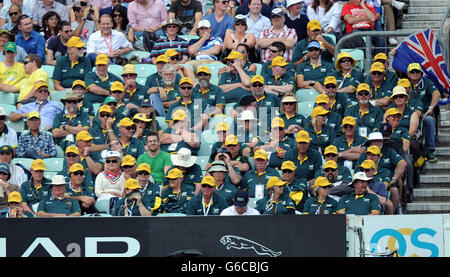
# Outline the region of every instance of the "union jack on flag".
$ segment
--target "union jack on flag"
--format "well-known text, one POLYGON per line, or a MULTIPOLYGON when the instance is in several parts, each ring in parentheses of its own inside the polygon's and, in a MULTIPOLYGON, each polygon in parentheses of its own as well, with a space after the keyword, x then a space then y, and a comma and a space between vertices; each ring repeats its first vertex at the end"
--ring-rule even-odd
POLYGON ((408 65, 411 63, 419 63, 421 66, 425 76, 432 80, 438 90, 446 93, 450 93, 450 79, 440 45, 432 29, 427 29, 418 32, 405 39, 399 46, 393 60, 392 66, 396 69, 406 73, 408 65))

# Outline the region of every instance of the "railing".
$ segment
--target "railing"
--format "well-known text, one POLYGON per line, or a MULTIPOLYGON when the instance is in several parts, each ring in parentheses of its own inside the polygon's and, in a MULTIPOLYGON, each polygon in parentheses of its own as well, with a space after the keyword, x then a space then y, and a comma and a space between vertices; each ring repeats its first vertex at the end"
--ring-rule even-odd
MULTIPOLYGON (((450 3, 447 7, 447 10, 445 16, 442 18, 438 33, 438 39, 441 44, 441 46, 446 44, 444 43, 447 39, 447 46, 450 46, 450 36, 449 38, 448 33, 444 35, 443 28, 446 20, 449 16, 450 12, 450 3)), ((450 64, 449 55, 449 47, 442 47, 444 58, 444 62, 445 60, 447 65, 450 64)), ((450 33, 450 27, 448 30, 449 30, 450 33)))

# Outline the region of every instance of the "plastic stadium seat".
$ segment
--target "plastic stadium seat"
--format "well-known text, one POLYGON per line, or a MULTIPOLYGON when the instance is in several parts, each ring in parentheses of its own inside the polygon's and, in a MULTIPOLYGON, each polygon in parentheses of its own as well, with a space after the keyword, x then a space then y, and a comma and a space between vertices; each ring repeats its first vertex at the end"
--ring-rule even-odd
POLYGON ((68 91, 71 91, 71 89, 69 90, 59 91, 55 91, 51 92, 50 96, 50 100, 55 101, 61 101, 61 99, 63 99, 68 91))
POLYGON ((0 103, 3 104, 8 104, 15 105, 16 103, 17 97, 18 99, 18 95, 17 93, 7 92, 0 92, 0 103))
POLYGON ((310 115, 314 107, 315 102, 299 102, 298 105, 298 113, 299 113, 305 116, 305 117, 310 115))
POLYGON ((334 42, 335 45, 336 43, 336 36, 334 34, 328 33, 324 33, 323 36, 326 36, 331 38, 334 42))
POLYGON ((94 103, 92 104, 93 106, 94 114, 97 115, 99 108, 101 105, 101 103, 94 103))
MULTIPOLYGON (((202 142, 201 141, 200 147, 197 153, 197 156, 207 156, 209 157, 211 155, 212 147, 214 143, 202 142)), ((197 162, 198 164, 198 161, 197 162)))
POLYGON ((138 58, 139 62, 141 62, 142 58, 148 57, 150 55, 149 52, 146 51, 134 50, 126 54, 122 55, 122 57, 129 59, 134 55, 136 55, 138 58))
POLYGON ((12 104, 9 104, 1 102, 0 105, 0 107, 4 109, 6 115, 8 115, 13 111, 17 110, 16 106, 12 104))
POLYGON ((101 213, 109 214, 110 203, 110 199, 108 198, 101 198, 103 199, 98 199, 95 204, 96 209, 101 213))
POLYGON ((213 143, 217 142, 218 139, 217 134, 215 131, 216 130, 209 129, 204 131, 203 131, 201 135, 201 143, 213 143))
POLYGON ((23 165, 26 169, 30 169, 32 164, 34 160, 35 159, 25 158, 14 158, 12 161, 13 164, 19 163, 23 165))
POLYGON ((341 52, 346 52, 348 53, 357 61, 356 66, 358 69, 363 70, 364 68, 364 51, 360 49, 341 49, 341 52))
POLYGON ((210 80, 212 84, 217 85, 218 85, 219 79, 218 73, 221 68, 226 67, 226 65, 224 64, 217 64, 214 63, 210 64, 203 64, 200 66, 205 66, 209 68, 211 73, 211 80, 210 80))
POLYGON ((261 73, 262 68, 262 64, 260 63, 256 63, 257 70, 256 71, 256 75, 260 75, 261 73))
POLYGON ((146 78, 154 73, 158 72, 157 71, 156 65, 150 64, 135 64, 135 68, 138 78, 146 78))
POLYGON ((254 208, 256 207, 256 202, 260 199, 258 198, 249 198, 249 201, 248 206, 254 208))
POLYGON ((234 102, 232 103, 228 103, 225 105, 225 109, 224 112, 227 116, 231 116, 230 113, 230 112, 236 103, 234 102))
POLYGON ((47 171, 54 171, 58 172, 63 170, 64 158, 47 158, 43 160, 45 161, 47 171))
POLYGON ((298 102, 314 102, 318 94, 319 96, 319 91, 318 93, 315 89, 300 89, 296 91, 296 97, 298 102))
POLYGON ((157 116, 156 119, 158 122, 162 130, 166 130, 164 129, 168 128, 168 123, 165 121, 165 117, 157 116))
POLYGON ((201 156, 199 155, 197 158, 196 164, 200 165, 200 166, 203 172, 204 171, 205 171, 206 166, 208 163, 209 159, 209 155, 201 156))
POLYGON ((56 148, 55 146, 56 150, 57 154, 56 153, 56 158, 65 158, 65 153, 61 146, 57 145, 56 144, 56 148))
POLYGON ((137 83, 143 86, 145 85, 146 81, 147 78, 141 78, 137 77, 136 80, 137 83))
POLYGON ((119 77, 121 77, 123 70, 123 66, 115 64, 110 64, 108 70, 111 73, 119 77))
POLYGON ((44 177, 48 179, 48 180, 52 180, 53 177, 59 173, 55 171, 47 171, 44 173, 44 177))
POLYGON ((45 72, 46 70, 46 72, 50 78, 51 79, 52 79, 54 68, 54 66, 52 65, 42 65, 41 67, 45 72))
POLYGON ((9 127, 13 129, 17 132, 21 132, 25 130, 25 120, 21 120, 14 122, 12 122, 8 120, 6 123, 9 127))

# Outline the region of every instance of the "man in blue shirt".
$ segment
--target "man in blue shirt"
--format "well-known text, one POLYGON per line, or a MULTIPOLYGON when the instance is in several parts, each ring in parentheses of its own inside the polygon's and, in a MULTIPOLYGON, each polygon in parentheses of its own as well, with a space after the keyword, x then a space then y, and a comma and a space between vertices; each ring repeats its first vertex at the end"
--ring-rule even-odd
POLYGON ((46 43, 44 37, 33 29, 32 19, 28 15, 23 15, 19 20, 18 26, 20 31, 16 37, 16 44, 21 47, 25 50, 27 54, 36 54, 40 57, 42 61, 45 61, 45 51, 46 43))
POLYGON ((212 37, 219 37, 223 40, 228 30, 234 30, 234 18, 226 12, 229 5, 230 0, 214 0, 214 12, 209 15, 204 17, 204 19, 207 19, 211 24, 212 29, 211 34, 212 37))

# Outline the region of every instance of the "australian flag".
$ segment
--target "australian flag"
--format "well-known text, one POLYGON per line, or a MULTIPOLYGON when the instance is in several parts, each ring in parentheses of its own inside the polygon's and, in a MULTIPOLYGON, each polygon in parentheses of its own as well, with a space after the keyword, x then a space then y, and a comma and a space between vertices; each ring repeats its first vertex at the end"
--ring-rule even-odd
POLYGON ((420 31, 412 35, 403 41, 399 46, 392 62, 392 66, 396 69, 406 73, 408 65, 411 63, 419 63, 426 77, 432 80, 438 90, 448 94, 450 93, 450 79, 440 45, 432 29, 425 29, 427 30, 420 31))

